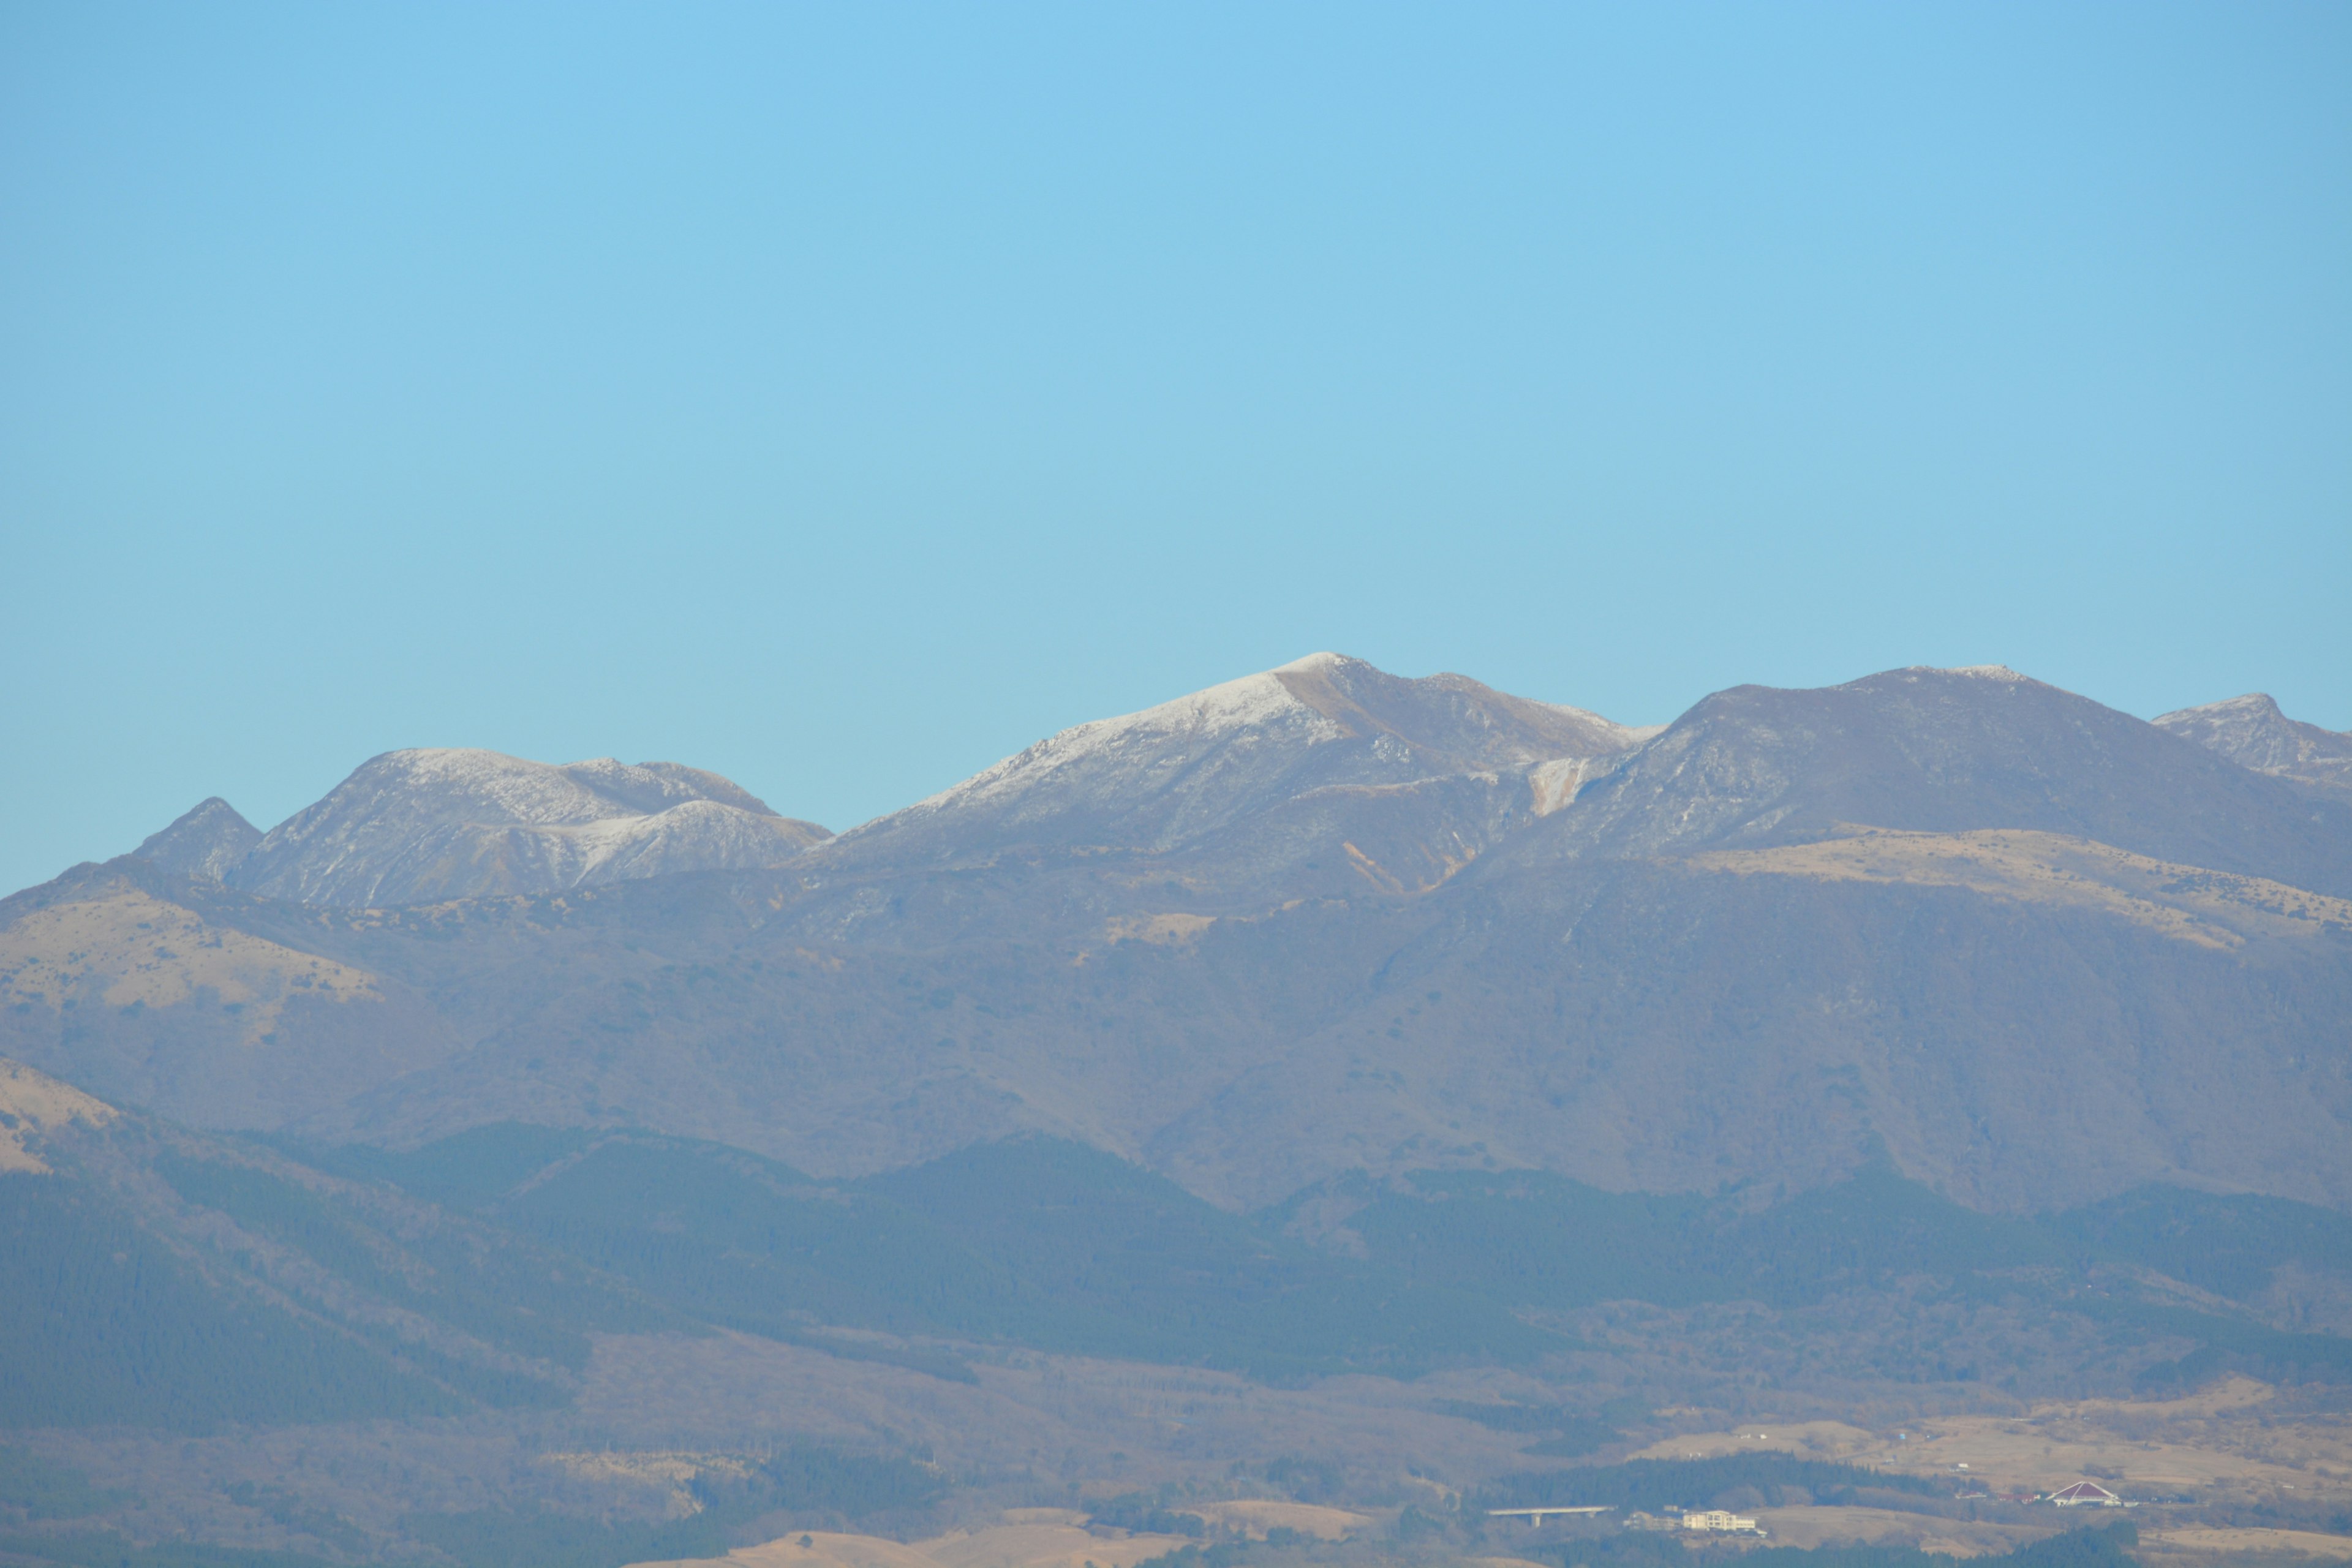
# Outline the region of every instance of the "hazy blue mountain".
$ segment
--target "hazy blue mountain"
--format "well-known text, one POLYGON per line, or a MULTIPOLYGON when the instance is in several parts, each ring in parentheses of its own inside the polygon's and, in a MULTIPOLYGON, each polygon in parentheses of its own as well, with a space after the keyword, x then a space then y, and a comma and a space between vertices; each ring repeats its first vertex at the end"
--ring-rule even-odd
MULTIPOLYGON (((2249 1364, 2352 1382, 2352 1340, 2279 1329, 2281 1279, 2326 1279, 2339 1306, 2352 1306, 2352 1217, 2289 1201, 2145 1185, 2095 1205, 2031 1215, 1981 1215, 1877 1164, 1830 1185, 1759 1204, 1753 1194, 1616 1193, 1541 1173, 1423 1173, 1381 1180, 1348 1172, 1257 1215, 1231 1215, 1113 1155, 1060 1140, 1024 1137, 974 1145, 931 1163, 853 1182, 826 1181, 723 1146, 628 1132, 592 1135, 501 1122, 402 1153, 361 1145, 301 1151, 308 1160, 466 1210, 622 1279, 691 1317, 855 1355, 866 1352, 820 1330, 851 1328, 1283 1373, 1537 1361, 1572 1342, 1527 1327, 1513 1313, 1632 1300, 1670 1307, 1740 1300, 1794 1310, 1921 1279, 1991 1288, 2115 1325, 2119 1337, 2202 1340, 2249 1364), (2185 1289, 2205 1304, 2184 1316, 2167 1316, 2185 1289)), ((944 1354, 922 1369, 959 1381, 971 1373, 944 1354)))
POLYGON ((2119 711, 1997 667, 1967 670, 1902 669, 1815 691, 1740 687, 1706 698, 1546 828, 1562 854, 1633 856, 1785 844, 1837 834, 1853 825, 1935 832, 2023 828, 2085 838, 2170 862, 2263 877, 2338 895, 2352 894, 2352 802, 2315 801, 2119 711))
POLYGON ((361 1188, 261 1150, 220 1142, 106 1104, 16 1064, 0 1059, 0 1427, 109 1426, 205 1431, 222 1425, 448 1414, 472 1409, 562 1404, 589 1354, 588 1331, 677 1328, 686 1321, 590 1268, 485 1225, 385 1191, 361 1188))

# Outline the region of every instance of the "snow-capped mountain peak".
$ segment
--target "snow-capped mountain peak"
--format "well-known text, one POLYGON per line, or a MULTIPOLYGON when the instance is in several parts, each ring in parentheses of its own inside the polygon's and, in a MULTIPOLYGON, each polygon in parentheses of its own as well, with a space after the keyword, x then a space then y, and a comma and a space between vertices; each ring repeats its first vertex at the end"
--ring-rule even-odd
POLYGON ((334 905, 414 903, 493 893, 541 892, 687 870, 753 868, 779 865, 829 837, 822 826, 779 816, 759 799, 719 775, 670 763, 626 764, 610 757, 556 766, 476 748, 419 748, 386 752, 364 763, 326 796, 261 836, 222 803, 210 800, 143 845, 138 854, 170 868, 277 897, 334 905))
MULTIPOLYGON (((1013 842, 1112 846, 1160 852, 1320 790, 1405 785, 1449 777, 1524 775, 1548 763, 1622 754, 1654 732, 1621 726, 1585 710, 1515 698, 1454 674, 1413 679, 1389 675, 1364 661, 1325 650, 1133 712, 1066 729, 922 802, 843 836, 867 853, 887 843, 913 849, 918 840, 947 854, 991 853, 1013 842)), ((1513 797, 1531 810, 1538 789, 1522 781, 1513 797)))

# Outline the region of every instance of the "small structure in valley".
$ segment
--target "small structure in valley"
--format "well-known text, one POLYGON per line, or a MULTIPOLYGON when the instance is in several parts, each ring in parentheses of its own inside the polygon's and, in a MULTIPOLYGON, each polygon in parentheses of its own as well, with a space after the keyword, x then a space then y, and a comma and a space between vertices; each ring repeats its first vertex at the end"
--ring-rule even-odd
POLYGON ((2092 1481, 2084 1480, 2048 1495, 2046 1500, 2054 1505, 2063 1507, 2080 1506, 2125 1507, 2118 1495, 2092 1481))
POLYGON ((1607 1505, 1546 1506, 1487 1510, 1488 1516, 1498 1518, 1507 1517, 1525 1518, 1533 1525, 1540 1527, 1547 1517, 1595 1515, 1610 1510, 1607 1505))
POLYGON ((1694 1510, 1685 1512, 1681 1517, 1681 1527, 1686 1531, 1733 1533, 1763 1533, 1756 1519, 1722 1510, 1694 1510))

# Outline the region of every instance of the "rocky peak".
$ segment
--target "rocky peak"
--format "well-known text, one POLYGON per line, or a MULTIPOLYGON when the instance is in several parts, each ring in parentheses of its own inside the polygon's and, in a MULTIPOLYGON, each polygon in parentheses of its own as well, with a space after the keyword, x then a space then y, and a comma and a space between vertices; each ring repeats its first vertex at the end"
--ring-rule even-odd
POLYGON ((225 881, 263 836, 226 801, 215 795, 202 802, 163 829, 148 837, 132 853, 135 858, 150 860, 168 870, 192 877, 225 881))
POLYGON ((2166 713, 2152 721, 2158 728, 2189 741, 2250 770, 2322 789, 2352 794, 2352 733, 2333 731, 2287 717, 2267 693, 2251 693, 2234 699, 2166 713))

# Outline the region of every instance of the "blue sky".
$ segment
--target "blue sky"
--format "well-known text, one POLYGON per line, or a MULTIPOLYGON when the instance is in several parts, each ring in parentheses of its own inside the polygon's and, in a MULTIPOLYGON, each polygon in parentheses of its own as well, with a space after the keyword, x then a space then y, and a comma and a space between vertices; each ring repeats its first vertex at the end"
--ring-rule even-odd
POLYGON ((2336 5, 1131 6, 0 5, 1 888, 120 851, 211 793, 268 826, 382 749, 430 743, 703 764, 836 828, 919 797, 1051 731, 1329 647, 1412 675, 1444 669, 1646 723, 1728 684, 1822 685, 1898 664, 2004 662, 2138 714, 2263 689, 2310 721, 2352 729, 2352 17, 2336 5))

